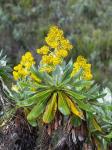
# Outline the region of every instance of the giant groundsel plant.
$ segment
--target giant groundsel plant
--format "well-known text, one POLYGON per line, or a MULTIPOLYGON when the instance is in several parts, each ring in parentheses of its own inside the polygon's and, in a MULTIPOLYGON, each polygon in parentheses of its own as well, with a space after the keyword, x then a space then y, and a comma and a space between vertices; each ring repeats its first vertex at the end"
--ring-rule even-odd
POLYGON ((93 114, 94 110, 90 103, 93 98, 94 100, 99 97, 103 95, 98 92, 98 87, 97 85, 93 85, 93 81, 88 81, 80 78, 82 74, 82 70, 78 70, 80 71, 72 77, 71 76, 73 65, 72 61, 70 61, 67 65, 65 64, 61 66, 57 66, 55 70, 50 74, 49 74, 45 72, 40 72, 34 67, 31 68, 31 72, 37 76, 42 81, 35 86, 36 90, 34 94, 28 98, 17 102, 17 105, 21 107, 30 107, 32 108, 30 112, 27 117, 28 121, 32 124, 36 123, 38 117, 42 114, 43 114, 43 122, 46 123, 51 123, 55 117, 57 113, 58 112, 59 112, 65 116, 74 115, 75 115, 82 119, 86 119, 83 113, 83 111, 91 112, 89 113, 93 114))
POLYGON ((44 124, 51 124, 54 126, 53 129, 57 129, 61 124, 61 123, 64 118, 69 120, 68 123, 74 126, 76 122, 80 125, 82 121, 83 122, 87 121, 87 122, 91 126, 87 126, 92 129, 89 131, 88 135, 92 134, 92 138, 96 132, 103 133, 102 129, 98 121, 98 116, 99 110, 95 107, 101 107, 97 99, 102 97, 106 94, 100 92, 100 87, 94 82, 91 70, 91 66, 83 56, 78 56, 74 63, 72 59, 67 63, 63 60, 69 53, 69 52, 73 47, 69 40, 64 37, 63 31, 56 26, 51 27, 45 40, 45 45, 38 49, 37 48, 37 53, 41 54, 42 58, 39 65, 37 67, 33 57, 30 52, 26 52, 22 57, 20 64, 14 67, 13 76, 17 83, 12 86, 13 94, 13 99, 16 99, 16 103, 17 107, 21 107, 27 110, 27 120, 32 126, 36 126, 38 121, 42 120, 44 124))

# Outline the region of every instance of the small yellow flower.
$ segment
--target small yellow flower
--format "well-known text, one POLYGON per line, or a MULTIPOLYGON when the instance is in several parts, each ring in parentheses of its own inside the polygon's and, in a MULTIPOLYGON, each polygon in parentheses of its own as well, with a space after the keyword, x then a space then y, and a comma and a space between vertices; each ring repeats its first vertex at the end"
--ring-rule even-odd
POLYGON ((42 63, 45 64, 51 64, 53 61, 53 56, 51 55, 46 55, 42 56, 42 63))
POLYGON ((13 72, 13 76, 15 80, 18 80, 19 79, 19 75, 18 72, 14 71, 13 72))
POLYGON ((69 54, 68 53, 66 50, 62 49, 56 51, 56 56, 59 57, 65 57, 69 54))
POLYGON ((59 46, 61 38, 63 37, 63 31, 56 26, 52 26, 49 31, 47 37, 45 39, 46 43, 52 48, 57 48, 59 46))
POLYGON ((81 61, 87 62, 87 60, 82 56, 78 56, 77 59, 78 62, 81 61))
POLYGON ((82 67, 83 71, 82 74, 82 78, 86 80, 91 80, 93 76, 92 77, 91 68, 91 64, 88 64, 86 59, 84 57, 80 56, 78 56, 76 61, 73 66, 74 66, 72 73, 71 72, 71 77, 73 77, 82 67))
MULTIPOLYGON (((41 66, 42 68, 46 66, 50 68, 51 68, 55 69, 56 65, 60 64, 64 58, 68 55, 69 50, 73 47, 69 40, 64 37, 64 34, 62 30, 56 26, 52 26, 49 31, 47 35, 47 37, 45 37, 45 40, 47 44, 47 46, 45 45, 39 49, 37 49, 37 53, 41 54, 42 55, 41 66)), ((53 69, 48 69, 48 70, 52 70, 53 69)), ((46 71, 46 68, 45 69, 46 71)))
POLYGON ((37 49, 37 53, 39 54, 43 54, 44 55, 48 54, 49 50, 49 47, 47 46, 43 46, 39 49, 37 49))
POLYGON ((58 57, 53 57, 53 65, 57 65, 61 63, 61 59, 58 57))
POLYGON ((25 65, 30 64, 28 65, 29 69, 33 64, 35 64, 34 58, 33 57, 31 53, 32 52, 26 52, 22 57, 21 62, 20 60, 20 64, 23 66, 27 66, 25 65))
POLYGON ((31 66, 35 64, 35 62, 33 57, 31 53, 32 52, 26 52, 22 57, 20 63, 19 65, 18 63, 18 65, 14 67, 13 76, 15 80, 18 80, 20 78, 25 78, 25 77, 30 75, 30 70, 31 66))
POLYGON ((69 40, 64 38, 62 38, 61 42, 60 40, 61 45, 60 43, 62 49, 68 50, 68 51, 72 49, 73 47, 69 40))

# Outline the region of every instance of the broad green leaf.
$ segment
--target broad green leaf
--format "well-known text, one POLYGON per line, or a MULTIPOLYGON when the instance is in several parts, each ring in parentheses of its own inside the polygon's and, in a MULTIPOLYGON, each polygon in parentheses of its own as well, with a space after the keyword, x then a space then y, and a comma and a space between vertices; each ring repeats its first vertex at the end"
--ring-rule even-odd
POLYGON ((93 125, 96 130, 101 132, 102 130, 100 126, 97 122, 95 118, 93 118, 92 121, 93 125))
POLYGON ((92 85, 94 82, 95 81, 82 80, 78 80, 80 81, 76 81, 73 83, 71 84, 77 87, 81 87, 79 86, 83 87, 81 88, 92 85))
POLYGON ((99 86, 96 84, 91 88, 90 89, 87 93, 88 95, 89 93, 89 95, 93 93, 93 94, 98 92, 100 87, 101 86, 99 86))
POLYGON ((88 103, 88 104, 83 101, 79 99, 74 99, 73 97, 73 100, 76 101, 74 102, 78 104, 79 108, 80 108, 88 112, 93 112, 93 110, 92 106, 88 103))
MULTIPOLYGON (((79 72, 74 75, 75 76, 71 78, 71 74, 70 71, 65 79, 64 77, 62 81, 64 81, 60 84, 62 85, 69 84, 67 83, 71 84, 78 78, 79 78, 82 72, 82 69, 80 69, 79 72)), ((73 70, 73 65, 72 68, 73 70)), ((69 69, 68 67, 67 69, 69 69)))
POLYGON ((28 120, 29 123, 34 127, 38 126, 37 125, 37 121, 35 120, 28 120))
POLYGON ((81 93, 69 90, 66 90, 67 93, 71 96, 77 99, 85 99, 86 97, 86 96, 81 94, 81 93))
POLYGON ((30 69, 30 70, 33 74, 37 75, 37 78, 38 76, 41 80, 44 79, 43 74, 40 72, 39 72, 37 68, 33 65, 30 69))
POLYGON ((46 109, 43 115, 43 122, 45 123, 49 123, 54 119, 57 108, 57 93, 54 93, 51 99, 47 105, 46 109))
POLYGON ((42 88, 47 89, 50 87, 46 85, 41 83, 39 84, 40 83, 36 83, 36 87, 39 89, 44 89, 42 88))
POLYGON ((44 110, 46 106, 47 102, 49 96, 48 95, 46 96, 42 99, 39 100, 37 104, 36 104, 28 115, 27 118, 29 122, 31 119, 31 121, 34 120, 39 117, 41 113, 43 113, 44 110))
POLYGON ((49 90, 44 90, 46 91, 39 92, 31 97, 25 100, 24 100, 17 102, 17 105, 21 107, 28 106, 30 106, 38 102, 38 100, 39 100, 45 97, 50 95, 51 91, 49 90))
POLYGON ((101 94, 89 94, 85 93, 86 97, 89 99, 94 99, 103 98, 106 94, 105 93, 101 94))
POLYGON ((73 63, 72 58, 66 66, 65 65, 65 70, 63 74, 62 81, 63 81, 69 78, 72 70, 73 68, 73 63))
POLYGON ((93 83, 93 81, 81 80, 77 81, 76 81, 70 84, 75 88, 76 88, 76 90, 80 91, 84 89, 85 87, 86 91, 89 87, 90 89, 90 87, 93 83))
POLYGON ((67 103, 66 102, 66 101, 61 92, 58 92, 58 108, 60 112, 64 115, 69 115, 70 114, 70 110, 67 103))
POLYGON ((82 69, 80 69, 72 78, 71 83, 75 81, 77 80, 75 79, 77 79, 81 76, 82 72, 82 69))
POLYGON ((107 107, 111 112, 112 110, 112 105, 108 105, 107 107))
POLYGON ((64 86, 69 83, 71 81, 71 77, 69 75, 69 78, 68 78, 61 83, 60 86, 66 87, 64 86))
POLYGON ((111 139, 112 139, 112 132, 109 133, 109 134, 105 136, 106 138, 111 139))
POLYGON ((67 63, 65 67, 66 67, 65 70, 68 68, 71 68, 71 65, 73 69, 73 60, 71 58, 70 61, 67 63))
POLYGON ((96 94, 94 98, 96 99, 101 98, 102 98, 108 94, 105 93, 101 93, 103 94, 98 94, 96 97, 96 94))
POLYGON ((56 85, 60 83, 61 83, 63 75, 63 71, 61 66, 58 65, 55 70, 54 70, 52 74, 53 78, 53 82, 55 86, 56 85))
POLYGON ((78 108, 75 103, 72 102, 70 98, 65 95, 64 96, 65 100, 66 98, 67 103, 73 114, 74 114, 82 119, 84 119, 84 116, 82 111, 78 109, 78 108))
POLYGON ((44 72, 43 74, 44 78, 44 81, 46 84, 53 85, 53 80, 52 76, 51 76, 47 73, 44 72))
POLYGON ((39 83, 41 83, 41 79, 38 77, 36 73, 32 73, 31 76, 31 78, 35 81, 39 83))

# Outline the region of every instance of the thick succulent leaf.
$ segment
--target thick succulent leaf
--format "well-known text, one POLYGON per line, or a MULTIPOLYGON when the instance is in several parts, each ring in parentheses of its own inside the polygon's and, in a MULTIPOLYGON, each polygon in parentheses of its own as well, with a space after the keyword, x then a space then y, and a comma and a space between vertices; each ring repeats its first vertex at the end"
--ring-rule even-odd
POLYGON ((62 61, 61 65, 60 65, 63 71, 65 70, 66 66, 66 61, 62 61))
POLYGON ((40 100, 44 98, 45 97, 49 96, 51 92, 50 90, 47 90, 39 92, 38 93, 27 99, 20 101, 17 102, 17 104, 19 107, 30 106, 36 103, 40 100))
POLYGON ((64 81, 69 78, 70 78, 70 75, 72 71, 73 67, 73 63, 72 58, 66 66, 63 74, 62 81, 64 81))
POLYGON ((58 108, 60 112, 64 115, 69 115, 70 114, 70 110, 67 103, 65 98, 63 96, 61 92, 58 92, 58 108))
POLYGON ((72 78, 71 83, 75 81, 80 77, 82 73, 82 69, 80 69, 72 78))
POLYGON ((49 96, 48 95, 44 97, 42 98, 44 99, 40 99, 37 104, 36 104, 28 115, 27 117, 28 121, 31 121, 36 119, 40 116, 41 112, 42 114, 46 106, 47 102, 49 96))
POLYGON ((92 94, 97 93, 99 91, 100 85, 99 87, 96 83, 92 88, 89 89, 91 90, 88 90, 87 94, 91 95, 92 94))
POLYGON ((77 103, 80 109, 81 108, 83 110, 88 111, 86 112, 91 112, 91 113, 95 111, 93 110, 92 106, 88 103, 84 103, 86 102, 79 99, 75 99, 73 96, 72 99, 75 103, 77 103))
POLYGON ((65 98, 69 107, 73 114, 74 114, 82 119, 84 119, 84 116, 82 111, 78 109, 77 105, 75 103, 74 104, 70 98, 64 95, 65 98))
POLYGON ((66 66, 65 70, 62 77, 62 81, 61 85, 65 85, 64 86, 67 84, 71 84, 81 75, 82 71, 82 69, 78 70, 80 71, 74 75, 75 76, 71 78, 71 73, 73 69, 73 64, 72 59, 66 66))
POLYGON ((61 87, 65 87, 65 85, 69 84, 70 80, 71 82, 71 77, 70 76, 60 84, 61 87))
POLYGON ((107 93, 99 94, 100 93, 94 94, 96 93, 92 94, 86 94, 88 93, 85 94, 89 101, 89 98, 91 100, 92 99, 96 100, 94 99, 102 98, 107 95, 105 94, 107 93))
POLYGON ((68 94, 76 99, 85 99, 86 97, 86 96, 78 92, 73 91, 69 90, 66 90, 66 94, 67 92, 68 94))
POLYGON ((34 127, 38 126, 37 125, 37 121, 35 120, 28 120, 28 121, 30 124, 31 125, 34 127))
MULTIPOLYGON (((106 105, 107 109, 111 111, 112 111, 112 105, 106 105)), ((105 105, 105 104, 104 103, 104 105, 105 105)))
POLYGON ((101 132, 102 130, 100 126, 95 118, 93 118, 92 121, 93 125, 95 129, 96 130, 101 132))
POLYGON ((54 119, 57 108, 57 93, 54 93, 51 99, 47 105, 46 109, 43 115, 43 122, 45 123, 49 123, 54 119))
POLYGON ((44 80, 43 73, 41 72, 39 72, 37 68, 33 65, 30 69, 30 70, 33 74, 38 75, 36 76, 42 80, 43 78, 44 80))
POLYGON ((63 75, 63 71, 62 67, 58 65, 55 70, 54 70, 52 74, 53 78, 54 85, 56 85, 60 83, 61 83, 63 75))
POLYGON ((71 68, 71 65, 73 69, 73 60, 71 58, 70 60, 66 65, 64 71, 68 68, 71 68))
POLYGON ((106 138, 111 139, 112 139, 112 132, 109 133, 109 134, 105 136, 106 138))
POLYGON ((102 93, 94 96, 95 99, 102 98, 107 95, 106 93, 102 93))
POLYGON ((35 82, 40 83, 41 83, 42 80, 38 77, 36 73, 33 73, 32 72, 31 77, 35 82))
POLYGON ((44 78, 45 79, 43 79, 45 83, 49 85, 53 85, 53 80, 52 76, 45 72, 43 74, 44 78))
POLYGON ((94 81, 81 80, 77 81, 76 81, 70 84, 76 88, 76 90, 80 91, 84 89, 85 88, 90 87, 94 82, 94 81))
POLYGON ((49 88, 49 84, 48 86, 44 84, 40 83, 41 84, 37 83, 36 84, 37 89, 44 89, 42 88, 47 89, 49 88))
POLYGON ((77 87, 77 86, 80 87, 80 86, 83 87, 89 86, 93 84, 94 82, 95 81, 83 80, 77 80, 79 81, 75 81, 75 82, 71 84, 73 85, 77 87))

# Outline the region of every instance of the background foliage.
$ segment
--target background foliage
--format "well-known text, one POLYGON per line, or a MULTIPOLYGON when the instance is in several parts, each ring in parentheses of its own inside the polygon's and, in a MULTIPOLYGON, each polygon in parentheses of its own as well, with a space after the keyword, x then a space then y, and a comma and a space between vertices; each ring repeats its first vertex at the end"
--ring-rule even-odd
MULTIPOLYGON (((63 29, 66 35, 71 41, 74 46, 74 48, 71 53, 74 59, 80 54, 86 56, 90 61, 93 65, 93 69, 94 75, 97 81, 109 86, 112 90, 112 85, 110 80, 112 80, 111 76, 112 70, 112 1, 110 0, 69 0, 9 0, 6 1, 2 0, 0 2, 0 49, 4 49, 8 55, 11 59, 12 64, 17 63, 20 58, 21 54, 30 49, 35 53, 35 49, 42 45, 43 43, 42 41, 48 30, 49 26, 54 25, 52 24, 58 25, 63 29)), ((40 60, 39 56, 37 62, 40 60)))

